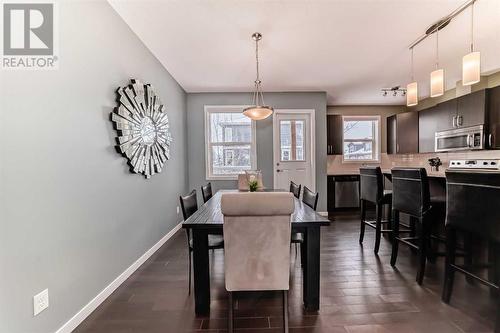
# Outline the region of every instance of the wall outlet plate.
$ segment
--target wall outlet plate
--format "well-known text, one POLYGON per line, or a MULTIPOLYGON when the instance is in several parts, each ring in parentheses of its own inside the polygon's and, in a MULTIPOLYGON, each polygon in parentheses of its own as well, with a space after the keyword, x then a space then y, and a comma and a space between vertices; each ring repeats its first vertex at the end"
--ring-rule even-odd
POLYGON ((49 304, 49 298, 48 289, 46 289, 41 292, 33 297, 33 306, 34 316, 36 316, 41 312, 47 308, 48 308, 49 304))
POLYGON ((181 207, 177 206, 177 211, 176 209, 178 215, 180 212, 180 208, 181 207))

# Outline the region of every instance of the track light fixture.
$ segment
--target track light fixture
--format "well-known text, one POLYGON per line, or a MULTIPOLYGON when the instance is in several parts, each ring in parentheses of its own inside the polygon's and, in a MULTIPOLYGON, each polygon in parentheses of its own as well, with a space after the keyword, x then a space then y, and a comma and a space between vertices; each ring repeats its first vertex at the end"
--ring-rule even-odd
POLYGON ((402 88, 399 86, 393 86, 395 87, 387 88, 383 88, 381 89, 382 93, 382 96, 386 97, 391 91, 393 97, 397 97, 398 95, 403 96, 407 95, 406 94, 406 89, 402 88))

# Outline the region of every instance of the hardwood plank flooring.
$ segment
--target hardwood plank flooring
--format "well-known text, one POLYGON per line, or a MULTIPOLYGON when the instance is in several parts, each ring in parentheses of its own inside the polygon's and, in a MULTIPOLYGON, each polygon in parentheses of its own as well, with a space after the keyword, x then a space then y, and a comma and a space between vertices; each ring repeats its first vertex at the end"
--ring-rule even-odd
MULTIPOLYGON (((372 228, 367 228, 363 247, 358 245, 359 225, 357 214, 351 213, 337 216, 331 226, 322 228, 321 261, 321 308, 319 312, 309 313, 302 308, 300 253, 296 256, 293 248, 291 268, 291 289, 289 295, 290 332, 366 333, 404 332, 408 333, 493 332, 496 300, 491 297, 487 289, 477 284, 466 284, 463 276, 458 273, 451 305, 446 305, 440 301, 441 286, 443 273, 443 259, 438 259, 436 264, 428 264, 423 286, 418 286, 415 281, 416 269, 416 258, 405 246, 401 246, 396 270, 390 266, 390 243, 383 237, 378 258, 373 254, 374 234, 372 228)), ((182 229, 121 286, 74 331, 80 333, 122 333, 216 332, 226 332, 227 322, 227 295, 224 285, 223 251, 218 249, 211 254, 211 311, 208 317, 196 317, 194 313, 194 302, 187 289, 187 250, 185 234, 182 229)), ((235 304, 236 330, 248 333, 253 332, 268 333, 281 332, 281 298, 279 292, 245 293, 237 295, 235 304)))

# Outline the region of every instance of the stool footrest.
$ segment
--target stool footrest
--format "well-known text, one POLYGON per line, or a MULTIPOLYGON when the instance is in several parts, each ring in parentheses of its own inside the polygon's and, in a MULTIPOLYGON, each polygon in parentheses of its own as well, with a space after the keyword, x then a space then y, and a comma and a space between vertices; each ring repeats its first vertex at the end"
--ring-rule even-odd
POLYGON ((455 270, 460 272, 477 280, 483 284, 490 287, 495 289, 500 290, 500 286, 495 284, 476 275, 466 270, 466 268, 462 266, 454 264, 450 264, 451 267, 455 270))

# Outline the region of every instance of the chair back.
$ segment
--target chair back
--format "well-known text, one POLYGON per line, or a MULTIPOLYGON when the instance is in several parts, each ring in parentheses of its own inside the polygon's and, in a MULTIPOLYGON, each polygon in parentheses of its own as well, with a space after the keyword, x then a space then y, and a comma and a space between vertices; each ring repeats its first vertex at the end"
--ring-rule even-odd
POLYGON ((294 199, 292 194, 287 192, 265 192, 259 193, 247 192, 245 193, 224 193, 221 197, 221 210, 224 217, 223 232, 224 236, 225 276, 226 290, 233 291, 272 290, 289 290, 291 224, 290 217, 294 210, 294 199))
POLYGON ((298 199, 299 199, 301 190, 301 185, 298 185, 292 181, 290 183, 290 192, 298 199))
POLYGON ((467 172, 452 170, 446 171, 447 194, 446 207, 446 226, 450 226, 459 230, 475 234, 482 238, 491 240, 495 242, 500 242, 500 210, 498 206, 500 202, 500 174, 488 172, 467 172))
POLYGON ((314 210, 316 210, 318 199, 319 194, 311 191, 305 185, 303 188, 303 196, 302 200, 303 202, 314 210))
POLYGON ((393 209, 416 217, 420 217, 430 209, 430 194, 428 178, 425 168, 394 168, 391 170, 392 176, 392 188, 393 192, 392 201, 392 205, 393 209))
POLYGON ((212 196, 213 196, 212 191, 211 183, 210 182, 203 186, 201 186, 201 188, 202 196, 205 204, 212 196))
POLYGON ((198 208, 196 190, 193 189, 190 193, 185 196, 180 196, 180 203, 183 215, 184 220, 188 219, 192 214, 196 212, 198 208))
POLYGON ((379 203, 383 198, 383 177, 382 172, 380 167, 368 166, 364 166, 360 168, 360 199, 369 201, 375 203, 379 203))

